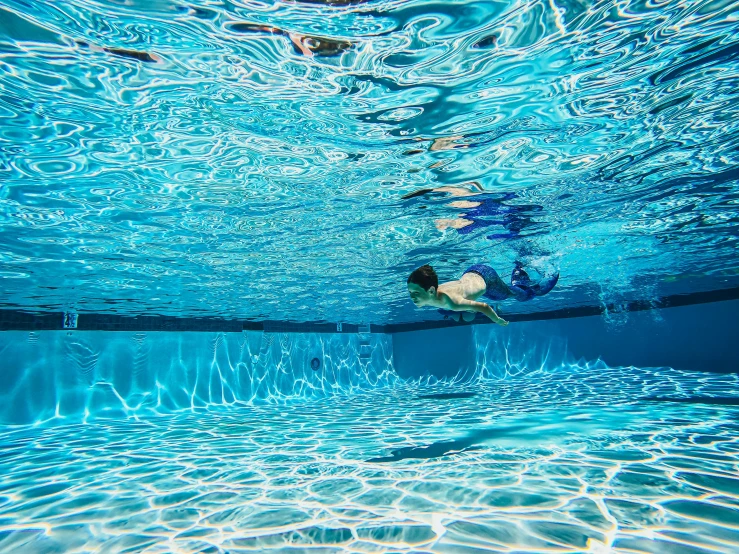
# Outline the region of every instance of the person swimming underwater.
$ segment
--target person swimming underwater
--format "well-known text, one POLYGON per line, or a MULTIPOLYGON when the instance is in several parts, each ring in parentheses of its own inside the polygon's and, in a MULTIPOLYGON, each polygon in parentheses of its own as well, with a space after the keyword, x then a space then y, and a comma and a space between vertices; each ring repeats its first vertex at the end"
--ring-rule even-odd
POLYGON ((516 262, 512 272, 510 286, 505 284, 493 268, 483 264, 476 264, 468 268, 458 280, 439 284, 438 277, 433 268, 427 264, 413 271, 407 281, 407 288, 412 301, 417 307, 429 306, 439 308, 442 313, 465 312, 461 315, 465 321, 471 321, 478 312, 484 314, 495 323, 504 326, 508 324, 491 306, 476 300, 482 296, 494 301, 503 300, 512 297, 519 301, 528 301, 535 297, 547 294, 557 283, 559 276, 557 272, 537 282, 532 281, 520 262, 516 262))

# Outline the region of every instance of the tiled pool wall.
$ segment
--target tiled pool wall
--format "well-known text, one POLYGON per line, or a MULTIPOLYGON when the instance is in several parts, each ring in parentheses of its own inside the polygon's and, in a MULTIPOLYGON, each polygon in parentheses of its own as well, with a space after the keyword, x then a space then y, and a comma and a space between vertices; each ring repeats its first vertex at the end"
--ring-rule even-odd
POLYGON ((124 418, 248 402, 279 402, 292 398, 310 399, 393 385, 400 379, 445 380, 456 381, 489 377, 504 378, 540 369, 557 369, 564 365, 605 363, 610 366, 666 367, 688 370, 730 372, 739 370, 737 319, 739 299, 657 310, 596 316, 516 322, 508 326, 456 324, 451 327, 390 333, 367 332, 367 328, 344 328, 341 333, 315 333, 255 330, 231 331, 156 331, 20 330, 0 332, 0 424, 12 425, 45 422, 71 423, 99 417, 124 418))
POLYGON ((58 419, 60 423, 71 423, 95 417, 120 418, 244 402, 277 402, 291 398, 318 398, 337 393, 388 386, 398 379, 392 367, 392 342, 390 336, 381 334, 274 333, 261 331, 223 332, 111 332, 75 331, 6 331, 0 333, 0 424, 26 424, 58 419))
POLYGON ((519 322, 504 328, 496 325, 461 325, 451 328, 393 333, 393 366, 401 378, 416 378, 424 374, 440 379, 491 377, 504 377, 541 368, 550 369, 566 364, 592 364, 599 361, 609 366, 670 367, 680 370, 723 372, 739 372, 739 299, 655 310, 619 313, 607 315, 519 322))

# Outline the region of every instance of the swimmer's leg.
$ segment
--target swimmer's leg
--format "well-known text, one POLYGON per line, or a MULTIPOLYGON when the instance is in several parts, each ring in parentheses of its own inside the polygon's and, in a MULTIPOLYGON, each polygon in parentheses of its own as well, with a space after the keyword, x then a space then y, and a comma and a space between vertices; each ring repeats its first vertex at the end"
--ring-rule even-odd
POLYGON ((559 276, 558 272, 543 279, 534 285, 529 276, 521 266, 520 262, 516 262, 516 266, 513 271, 511 278, 512 285, 510 288, 512 294, 518 301, 527 301, 535 297, 544 295, 551 291, 558 281, 559 276))
POLYGON ((476 313, 472 312, 462 312, 462 319, 466 322, 470 322, 474 320, 476 315, 476 313))
POLYGON ((476 264, 466 270, 464 274, 472 272, 476 273, 482 277, 486 285, 486 289, 482 296, 494 301, 501 300, 511 296, 509 288, 492 267, 482 264, 476 264))
POLYGON ((523 268, 521 262, 517 261, 511 275, 511 285, 510 287, 511 295, 519 301, 527 301, 531 299, 536 295, 535 291, 532 287, 531 279, 527 272, 523 268))
POLYGON ((521 301, 526 301, 530 300, 536 296, 536 295, 532 287, 511 286, 509 289, 512 295, 516 300, 521 301))
POLYGON ((542 296, 546 294, 552 290, 557 283, 559 278, 559 272, 556 273, 543 279, 537 284, 535 288, 536 296, 542 296))
POLYGON ((528 287, 532 286, 531 278, 528 274, 523 268, 521 261, 516 261, 515 266, 512 272, 511 277, 511 286, 515 286, 528 287))

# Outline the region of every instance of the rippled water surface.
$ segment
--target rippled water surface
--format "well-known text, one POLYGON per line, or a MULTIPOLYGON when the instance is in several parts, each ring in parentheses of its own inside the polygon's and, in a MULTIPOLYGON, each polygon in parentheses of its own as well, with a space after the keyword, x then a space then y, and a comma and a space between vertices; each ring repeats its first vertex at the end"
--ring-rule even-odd
POLYGON ((735 1, 627 1, 547 0, 474 2, 315 0, 281 2, 136 0, 2 1, 0 9, 0 266, 4 304, 16 307, 285 319, 378 322, 425 319, 436 315, 411 309, 404 278, 414 267, 430 261, 443 279, 453 279, 470 263, 490 262, 505 276, 517 258, 542 271, 555 267, 562 271, 559 286, 547 297, 509 309, 526 311, 735 286, 739 281, 736 251, 739 125, 739 7, 735 1), (477 182, 493 212, 477 228, 438 230, 470 208, 445 194, 401 199, 416 190, 477 182))
POLYGON ((4 552, 306 552, 591 552, 730 553, 739 550, 739 452, 737 410, 738 376, 627 368, 568 367, 553 373, 536 372, 504 381, 486 381, 464 387, 407 385, 350 396, 279 406, 251 406, 134 420, 101 420, 51 428, 5 428, 0 436, 3 447, 0 462, 0 549, 4 552))

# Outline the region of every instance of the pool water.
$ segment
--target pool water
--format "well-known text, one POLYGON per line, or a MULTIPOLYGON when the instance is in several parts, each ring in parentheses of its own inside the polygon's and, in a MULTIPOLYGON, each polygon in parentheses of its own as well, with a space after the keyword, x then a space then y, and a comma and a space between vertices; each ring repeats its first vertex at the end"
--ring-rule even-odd
POLYGON ((404 281, 414 268, 432 262, 442 281, 452 280, 473 263, 490 263, 506 280, 517 259, 542 272, 560 270, 559 286, 543 298, 506 307, 512 313, 610 303, 739 286, 737 222, 739 103, 739 24, 735 1, 527 0, 433 2, 426 0, 241 0, 201 3, 182 0, 50 1, 3 0, 0 10, 0 269, 4 306, 29 310, 220 317, 258 320, 375 323, 422 321, 441 317, 409 304, 404 281), (449 196, 403 198, 420 190, 478 184, 487 202, 474 227, 439 229, 438 221, 459 219, 466 212, 449 196))
POLYGON ((468 552, 656 552, 665 553, 736 552, 739 547, 739 425, 737 418, 739 375, 673 371, 668 369, 611 368, 599 364, 454 385, 416 381, 351 395, 280 405, 244 405, 128 420, 105 420, 43 428, 7 428, 1 433, 0 550, 23 552, 468 552))
POLYGON ((1 0, 0 5, 0 553, 175 552, 596 552, 684 554, 739 552, 739 352, 736 348, 739 285, 739 2, 724 0, 1 0), (543 297, 495 305, 510 326, 455 323, 434 309, 416 309, 405 283, 412 270, 431 263, 443 283, 457 279, 473 264, 489 264, 507 281, 518 261, 535 278, 560 274, 556 287, 543 297))

